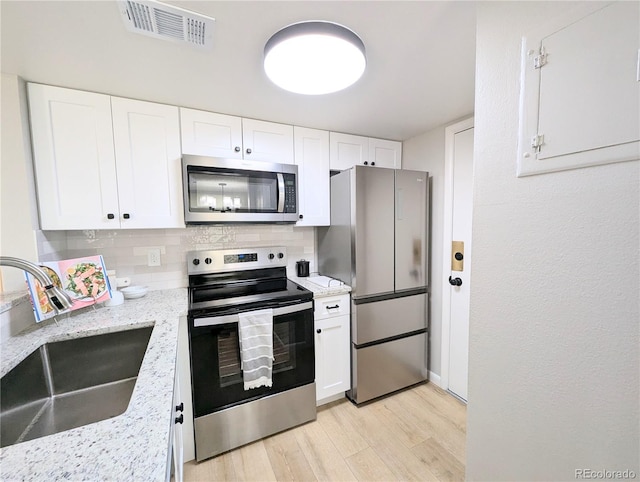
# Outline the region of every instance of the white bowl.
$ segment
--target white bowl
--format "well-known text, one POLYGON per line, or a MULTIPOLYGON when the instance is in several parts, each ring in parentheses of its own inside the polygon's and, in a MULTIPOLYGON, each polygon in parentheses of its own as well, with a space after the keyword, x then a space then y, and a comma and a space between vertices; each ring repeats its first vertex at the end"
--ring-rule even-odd
POLYGON ((128 286, 130 287, 121 288, 120 290, 124 296, 125 299, 133 299, 140 298, 146 295, 148 291, 148 287, 144 286, 128 286))

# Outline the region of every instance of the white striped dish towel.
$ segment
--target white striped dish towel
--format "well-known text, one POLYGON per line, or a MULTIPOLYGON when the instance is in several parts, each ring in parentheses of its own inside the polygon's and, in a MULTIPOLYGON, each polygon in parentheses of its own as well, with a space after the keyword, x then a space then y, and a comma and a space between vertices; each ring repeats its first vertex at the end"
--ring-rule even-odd
POLYGON ((239 333, 241 368, 243 372, 244 390, 263 386, 272 387, 273 339, 273 309, 264 309, 239 314, 239 333))

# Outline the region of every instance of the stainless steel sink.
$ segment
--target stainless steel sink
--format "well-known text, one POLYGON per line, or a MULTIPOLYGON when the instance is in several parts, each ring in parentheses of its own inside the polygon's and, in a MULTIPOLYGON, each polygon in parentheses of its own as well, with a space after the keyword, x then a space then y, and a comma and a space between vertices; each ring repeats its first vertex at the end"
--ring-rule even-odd
POLYGON ((129 403, 153 327, 146 327, 129 330, 45 344, 33 352, 0 380, 0 446, 4 447, 71 429, 117 416, 125 412, 129 403))

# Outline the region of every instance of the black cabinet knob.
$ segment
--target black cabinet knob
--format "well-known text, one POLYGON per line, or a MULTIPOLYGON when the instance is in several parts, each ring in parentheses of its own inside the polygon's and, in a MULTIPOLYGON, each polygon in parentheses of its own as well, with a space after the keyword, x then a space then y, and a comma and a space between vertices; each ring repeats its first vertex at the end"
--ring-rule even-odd
POLYGON ((111 220, 115 218, 115 215, 112 213, 108 213, 107 216, 108 219, 111 220))
POLYGON ((130 219, 130 214, 128 213, 124 213, 123 216, 124 219, 130 219))
POLYGON ((462 281, 460 277, 452 278, 450 275, 449 279, 449 283, 453 286, 460 286, 462 285, 462 281))
POLYGON ((321 329, 317 329, 316 332, 317 333, 319 334, 323 331, 321 329))
POLYGON ((175 419, 175 423, 178 424, 182 424, 184 420, 184 418, 183 414, 180 414, 178 418, 177 416, 175 419))
POLYGON ((200 264, 200 260, 198 258, 194 258, 196 259, 193 259, 192 263, 196 266, 198 266, 200 264))
POLYGON ((238 146, 237 145, 234 149, 235 152, 240 152, 241 150, 242 149, 238 146))
POLYGON ((251 154, 252 153, 252 149, 248 148, 247 147, 246 152, 247 154, 251 154))
POLYGON ((456 260, 460 261, 463 260, 463 254, 460 252, 456 252, 454 256, 456 260))
POLYGON ((184 405, 181 401, 181 403, 175 407, 176 411, 180 411, 181 413, 184 409, 184 405))
POLYGON ((303 219, 303 215, 301 213, 299 216, 299 219, 303 219))
POLYGON ((371 164, 371 166, 375 166, 375 161, 372 161, 371 164))
POLYGON ((364 163, 364 165, 368 165, 368 161, 364 161, 363 165, 364 163))

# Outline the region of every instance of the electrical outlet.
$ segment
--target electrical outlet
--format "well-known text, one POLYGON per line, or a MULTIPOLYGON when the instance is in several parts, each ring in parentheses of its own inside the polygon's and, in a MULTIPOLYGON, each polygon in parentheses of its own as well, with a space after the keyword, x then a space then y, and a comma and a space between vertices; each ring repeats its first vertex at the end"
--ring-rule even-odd
POLYGON ((147 253, 148 257, 148 266, 161 266, 161 249, 159 248, 150 248, 147 253))

